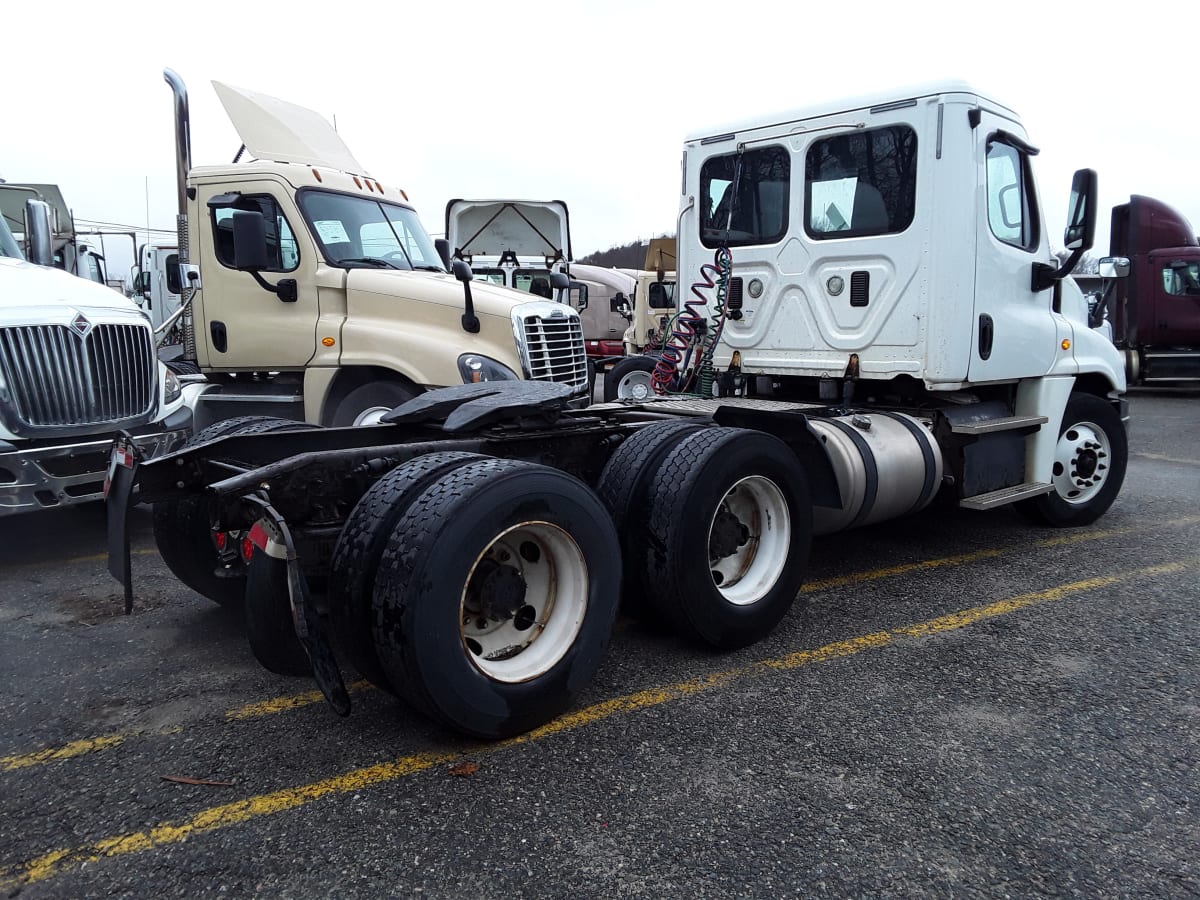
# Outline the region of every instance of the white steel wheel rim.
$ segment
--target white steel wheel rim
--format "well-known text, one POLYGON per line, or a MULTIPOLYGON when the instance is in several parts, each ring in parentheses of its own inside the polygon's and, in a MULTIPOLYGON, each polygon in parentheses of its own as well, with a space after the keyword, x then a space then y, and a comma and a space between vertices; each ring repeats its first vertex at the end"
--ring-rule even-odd
POLYGON ((617 392, 619 399, 645 400, 653 395, 653 390, 650 372, 638 370, 626 374, 619 380, 617 392))
POLYGON ((776 583, 785 568, 791 541, 792 529, 787 501, 779 487, 771 479, 761 476, 748 476, 735 483, 720 501, 710 523, 708 544, 710 573, 716 588, 726 601, 739 606, 750 605, 763 598, 776 583), (732 551, 713 559, 714 543, 719 543, 718 530, 732 526, 729 515, 737 522, 739 532, 744 526, 744 537, 732 551))
MULTIPOLYGON (((581 630, 588 604, 589 583, 586 560, 576 541, 564 529, 544 521, 518 524, 499 535, 478 556, 466 580, 460 600, 459 623, 462 645, 473 666, 490 679, 510 684, 532 680, 551 670, 569 652, 581 630), (496 572, 497 566, 514 570, 524 585, 524 601, 515 615, 490 618, 480 606, 480 597, 488 594, 487 571, 496 572)), ((511 580, 515 574, 506 571, 505 576, 511 580)))
POLYGON ((356 415, 353 421, 353 426, 372 425, 380 424, 382 417, 394 407, 374 406, 363 410, 356 415))
POLYGON ((1093 499, 1103 488, 1108 478, 1111 462, 1111 445, 1105 430, 1090 422, 1081 422, 1068 427, 1060 437, 1056 448, 1052 480, 1058 496, 1069 504, 1084 504, 1093 499))

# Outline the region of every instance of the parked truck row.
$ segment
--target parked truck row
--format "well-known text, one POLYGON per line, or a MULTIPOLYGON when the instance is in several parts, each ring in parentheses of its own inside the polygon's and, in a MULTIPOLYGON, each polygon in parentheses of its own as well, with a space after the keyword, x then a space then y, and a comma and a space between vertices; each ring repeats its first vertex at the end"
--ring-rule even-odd
POLYGON ((92 278, 78 277, 54 262, 65 250, 56 241, 50 205, 23 186, 0 185, 0 198, 7 198, 5 215, 0 220, 0 516, 101 500, 113 439, 119 430, 127 433, 139 452, 150 457, 178 447, 191 433, 191 418, 178 379, 157 360, 150 325, 131 301, 92 278), (20 246, 7 222, 19 220, 25 249, 20 246))
MULTIPOLYGON (((795 602, 813 537, 913 514, 939 498, 978 511, 1008 506, 1048 526, 1086 525, 1105 513, 1121 488, 1127 459, 1124 365, 1114 345, 1089 326, 1085 299, 1065 275, 1094 240, 1096 177, 1089 169, 1075 173, 1064 241, 1073 257, 1057 266, 1034 186, 1033 147, 1015 111, 959 82, 841 102, 696 132, 684 142, 675 311, 644 397, 585 407, 576 402, 585 364, 577 314, 550 300, 533 302, 471 279, 470 266, 434 249, 401 192, 374 180, 326 134, 320 155, 288 140, 318 127, 289 104, 218 85, 252 158, 289 161, 193 169, 180 128, 180 255, 192 306, 187 353, 231 401, 261 378, 277 394, 287 372, 304 416, 219 418, 179 451, 151 460, 124 440, 115 447, 109 503, 110 567, 133 599, 125 518, 132 502, 153 502, 158 548, 180 581, 216 602, 244 607, 253 653, 272 671, 311 674, 339 714, 349 712, 343 665, 459 732, 493 739, 533 728, 565 710, 599 665, 619 603, 716 649, 743 647, 770 632, 795 602)), ((168 72, 183 110, 182 84, 168 72)))

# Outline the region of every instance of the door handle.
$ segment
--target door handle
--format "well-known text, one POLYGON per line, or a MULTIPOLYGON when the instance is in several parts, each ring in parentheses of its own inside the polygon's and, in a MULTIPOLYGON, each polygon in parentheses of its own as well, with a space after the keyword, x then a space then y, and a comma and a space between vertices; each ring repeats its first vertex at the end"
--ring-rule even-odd
POLYGON ((980 358, 984 360, 989 359, 992 351, 994 336, 994 325, 992 317, 987 314, 981 314, 979 318, 979 336, 978 345, 980 358))

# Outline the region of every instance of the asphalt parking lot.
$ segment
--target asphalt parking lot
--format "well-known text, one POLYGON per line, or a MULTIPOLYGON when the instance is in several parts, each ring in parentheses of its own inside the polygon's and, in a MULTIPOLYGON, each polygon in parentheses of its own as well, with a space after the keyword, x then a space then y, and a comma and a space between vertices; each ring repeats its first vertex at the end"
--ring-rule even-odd
POLYGON ((1128 480, 1112 511, 1093 526, 1066 532, 1031 528, 1007 509, 982 514, 935 506, 917 517, 818 541, 801 601, 771 637, 741 652, 717 655, 622 618, 599 674, 571 713, 530 735, 499 744, 478 744, 448 734, 381 693, 357 684, 350 718, 337 719, 308 682, 270 675, 251 659, 239 618, 178 586, 156 555, 145 511, 135 513, 136 612, 121 616, 120 588, 105 570, 103 510, 91 507, 0 521, 0 886, 6 897, 387 896, 771 897, 789 895, 1200 895, 1200 394, 1138 393, 1131 398, 1134 424, 1128 480))

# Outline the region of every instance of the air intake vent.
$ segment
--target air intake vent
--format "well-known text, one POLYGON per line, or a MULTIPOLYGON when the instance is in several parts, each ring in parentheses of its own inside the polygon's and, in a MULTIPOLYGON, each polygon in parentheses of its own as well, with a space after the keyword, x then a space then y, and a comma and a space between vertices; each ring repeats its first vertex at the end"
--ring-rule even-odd
POLYGON ((866 307, 869 303, 869 273, 865 271, 857 271, 852 273, 851 277, 850 294, 850 305, 853 307, 866 307))
POLYGON ((520 318, 523 349, 529 379, 561 382, 579 389, 588 383, 586 354, 580 318, 574 314, 565 316, 560 313, 556 315, 525 315, 520 318))

